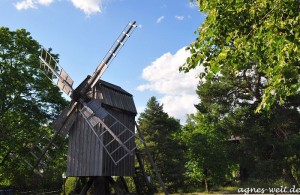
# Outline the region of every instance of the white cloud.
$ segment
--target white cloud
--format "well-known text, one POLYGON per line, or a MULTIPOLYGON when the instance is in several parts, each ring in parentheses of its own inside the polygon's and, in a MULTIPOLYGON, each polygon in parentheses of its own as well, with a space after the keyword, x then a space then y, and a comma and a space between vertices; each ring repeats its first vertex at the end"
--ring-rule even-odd
POLYGON ((176 15, 175 18, 178 20, 182 20, 186 17, 183 16, 180 16, 176 15))
POLYGON ((47 6, 54 2, 54 0, 37 0, 37 1, 39 4, 47 6))
MULTIPOLYGON (((90 15, 96 13, 100 13, 101 11, 101 4, 103 0, 67 0, 70 1, 73 5, 73 6, 83 11, 86 15, 90 15)), ((48 6, 54 2, 56 0, 22 0, 13 5, 15 6, 17 10, 36 9, 40 6, 48 6)))
POLYGON ((193 93, 195 94, 180 94, 176 96, 170 96, 166 95, 160 99, 160 101, 164 106, 164 111, 168 113, 169 115, 173 116, 177 119, 180 119, 181 123, 185 123, 187 118, 186 116, 187 114, 196 113, 196 108, 193 106, 198 103, 199 103, 198 97, 199 96, 195 95, 196 92, 193 93))
POLYGON ((150 90, 162 94, 162 98, 159 98, 160 102, 164 104, 164 110, 170 115, 181 120, 181 122, 185 122, 186 114, 195 113, 196 110, 193 105, 198 103, 198 97, 195 92, 199 81, 198 75, 203 68, 201 67, 192 70, 188 73, 183 73, 178 70, 180 66, 184 63, 189 54, 190 53, 183 48, 179 50, 173 55, 169 52, 164 54, 153 62, 143 70, 142 77, 148 83, 141 85, 136 88, 141 91, 150 90))
POLYGON ((161 23, 164 18, 164 16, 159 17, 156 21, 156 23, 161 23))
POLYGON ((71 0, 71 1, 75 7, 83 11, 85 14, 90 15, 92 14, 101 12, 101 0, 71 0))
POLYGON ((15 6, 17 10, 19 10, 34 9, 38 8, 39 5, 47 6, 53 3, 55 1, 53 0, 23 0, 18 2, 13 6, 15 6))
POLYGON ((21 10, 26 9, 24 10, 29 9, 36 8, 35 2, 31 0, 25 0, 17 2, 14 6, 15 6, 17 10, 21 10))
POLYGON ((38 8, 39 5, 47 6, 53 3, 55 1, 53 0, 22 0, 13 5, 17 8, 15 9, 19 10, 34 9, 38 8))

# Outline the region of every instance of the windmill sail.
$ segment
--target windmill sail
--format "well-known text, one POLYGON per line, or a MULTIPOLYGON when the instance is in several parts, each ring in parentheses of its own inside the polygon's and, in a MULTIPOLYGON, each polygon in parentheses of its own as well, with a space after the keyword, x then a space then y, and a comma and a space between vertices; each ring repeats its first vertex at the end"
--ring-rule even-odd
POLYGON ((76 108, 77 104, 77 102, 72 102, 70 106, 62 112, 62 114, 54 122, 53 126, 56 131, 49 140, 48 144, 44 147, 41 153, 38 157, 33 167, 34 168, 36 168, 44 157, 45 155, 52 146, 53 144, 61 133, 62 131, 64 136, 65 135, 69 132, 67 132, 74 122, 75 118, 74 112, 76 108))
POLYGON ((26 148, 30 149, 28 152, 29 155, 26 156, 26 158, 19 156, 20 160, 22 160, 38 174, 41 175, 40 171, 44 169, 45 168, 45 164, 43 160, 47 159, 48 160, 52 160, 54 155, 55 157, 59 148, 65 143, 65 139, 61 137, 58 140, 57 136, 55 139, 51 139, 47 133, 46 133, 41 136, 39 140, 32 144, 31 143, 25 146, 26 148))
POLYGON ((134 131, 128 128, 117 119, 108 112, 101 106, 101 102, 98 100, 92 100, 81 109, 80 112, 88 124, 100 143, 104 148, 106 152, 113 162, 116 165, 128 155, 133 155, 136 148, 136 146, 131 144, 134 139, 138 138, 134 131), (98 125, 102 126, 102 130, 100 134, 93 128, 98 125))
MULTIPOLYGON (((40 66, 44 71, 45 75, 53 82, 56 83, 57 87, 70 96, 72 94, 73 90, 72 86, 74 82, 70 76, 67 73, 59 64, 51 54, 45 48, 41 46, 41 52, 39 57, 40 61, 40 66)), ((78 102, 72 101, 69 107, 65 108, 64 110, 54 122, 53 120, 52 127, 57 131, 49 139, 48 143, 46 145, 39 154, 33 153, 36 158, 36 162, 31 167, 36 168, 42 160, 52 146, 55 141, 60 134, 64 136, 66 135, 74 122, 75 118, 74 110, 75 112, 78 102)))
POLYGON ((88 87, 92 88, 95 85, 102 75, 112 61, 117 55, 121 49, 124 45, 127 40, 133 32, 133 31, 136 27, 136 23, 134 20, 133 22, 128 24, 124 29, 110 49, 105 56, 101 63, 100 63, 91 77, 88 82, 90 86, 88 87))
POLYGON ((70 106, 65 108, 56 120, 53 121, 52 126, 55 130, 60 131, 59 134, 63 135, 61 136, 66 136, 68 132, 72 126, 76 118, 76 114, 74 111, 75 107, 76 109, 77 104, 76 102, 72 102, 70 106))
POLYGON ((39 57, 40 61, 40 67, 44 70, 46 75, 51 81, 56 82, 56 85, 63 91, 68 95, 70 95, 71 94, 73 90, 72 86, 74 82, 71 78, 66 72, 58 63, 50 53, 43 47, 41 47, 41 52, 39 57))

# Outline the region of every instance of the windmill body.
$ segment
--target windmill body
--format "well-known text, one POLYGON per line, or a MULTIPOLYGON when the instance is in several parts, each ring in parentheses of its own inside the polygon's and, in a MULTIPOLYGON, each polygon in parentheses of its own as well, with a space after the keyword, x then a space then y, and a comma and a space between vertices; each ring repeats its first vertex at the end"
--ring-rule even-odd
MULTIPOLYGON (((92 129, 89 123, 81 112, 77 112, 75 121, 69 131, 68 146, 68 151, 67 176, 134 176, 134 167, 135 131, 134 133, 136 110, 133 100, 132 95, 121 88, 117 86, 101 80, 99 80, 90 93, 91 100, 87 104, 104 123, 99 123, 92 129), (107 126, 117 137, 132 153, 128 153, 115 139, 107 130, 107 126)), ((83 111, 82 108, 77 108, 83 111)))
POLYGON ((68 165, 67 176, 106 176, 111 175, 122 176, 126 175, 131 176, 134 172, 134 154, 136 147, 135 145, 134 118, 136 114, 136 109, 133 100, 132 95, 125 91, 120 87, 114 85, 100 80, 101 76, 124 44, 133 31, 136 26, 135 22, 129 23, 119 37, 92 75, 87 77, 74 91, 73 86, 73 80, 51 55, 45 48, 41 48, 40 63, 50 80, 54 81, 59 88, 72 98, 70 105, 66 108, 52 124, 56 132, 42 154, 38 159, 34 167, 37 167, 45 155, 52 145, 58 135, 63 135, 69 137, 68 158, 68 165))

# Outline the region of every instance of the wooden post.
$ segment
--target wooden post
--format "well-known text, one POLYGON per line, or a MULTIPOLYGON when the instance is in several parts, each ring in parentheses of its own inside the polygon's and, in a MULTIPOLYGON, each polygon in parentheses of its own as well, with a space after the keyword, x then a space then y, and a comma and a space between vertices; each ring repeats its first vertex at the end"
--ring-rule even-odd
POLYGON ((107 178, 108 177, 102 176, 97 176, 99 177, 95 177, 95 180, 93 186, 92 194, 95 195, 109 195, 110 193, 109 186, 109 182, 107 178))
POLYGON ((92 177, 90 178, 89 179, 87 183, 86 183, 80 193, 80 195, 86 195, 87 192, 93 183, 94 182, 94 178, 92 177))
POLYGON ((114 179, 110 176, 106 176, 105 179, 106 177, 107 182, 109 182, 114 189, 115 190, 115 194, 118 195, 124 195, 124 193, 123 189, 119 186, 117 182, 113 180, 114 179))
POLYGON ((155 164, 148 148, 145 141, 141 131, 140 130, 136 122, 135 123, 136 127, 140 137, 142 141, 146 151, 146 153, 149 159, 151 165, 161 186, 162 187, 165 194, 165 195, 169 195, 169 194, 164 183, 163 182, 157 168, 156 164, 155 164))

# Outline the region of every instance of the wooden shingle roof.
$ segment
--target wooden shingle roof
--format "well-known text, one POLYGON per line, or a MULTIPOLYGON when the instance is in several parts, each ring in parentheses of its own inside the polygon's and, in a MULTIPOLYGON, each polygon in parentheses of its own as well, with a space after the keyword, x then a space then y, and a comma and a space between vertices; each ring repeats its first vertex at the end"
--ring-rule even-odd
POLYGON ((100 92, 102 97, 99 97, 104 105, 106 105, 125 111, 129 112, 133 114, 137 114, 137 111, 133 100, 133 96, 129 93, 120 87, 102 80, 99 80, 99 81, 96 87, 98 92, 100 92))

